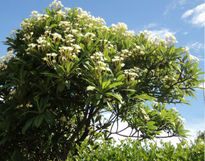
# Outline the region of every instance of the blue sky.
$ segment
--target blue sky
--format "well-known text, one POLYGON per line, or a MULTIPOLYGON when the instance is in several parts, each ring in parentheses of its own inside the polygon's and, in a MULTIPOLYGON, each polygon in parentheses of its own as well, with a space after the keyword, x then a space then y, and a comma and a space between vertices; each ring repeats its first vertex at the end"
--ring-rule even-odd
MULTIPOLYGON (((72 8, 75 7, 79 7, 89 12, 94 16, 103 18, 108 26, 119 22, 123 22, 127 24, 129 30, 133 30, 136 33, 143 30, 150 30, 153 35, 159 35, 162 37, 167 33, 172 33, 176 38, 178 42, 177 46, 181 46, 189 48, 191 54, 199 58, 199 65, 204 71, 204 37, 205 15, 205 4, 203 0, 159 0, 155 1, 147 0, 140 1, 132 0, 103 0, 99 1, 93 0, 61 0, 62 4, 66 7, 72 8)), ((20 28, 20 24, 24 18, 28 18, 30 14, 33 10, 42 11, 53 1, 51 0, 7 0, 1 2, 0 9, 0 17, 1 21, 0 30, 1 31, 0 38, 0 56, 5 55, 7 46, 3 45, 2 41, 5 41, 5 37, 9 36, 9 33, 14 29, 20 28)), ((196 94, 197 100, 190 98, 191 104, 190 106, 186 105, 171 105, 171 107, 176 107, 186 120, 185 127, 194 133, 198 130, 205 130, 203 91, 198 89, 196 94)))

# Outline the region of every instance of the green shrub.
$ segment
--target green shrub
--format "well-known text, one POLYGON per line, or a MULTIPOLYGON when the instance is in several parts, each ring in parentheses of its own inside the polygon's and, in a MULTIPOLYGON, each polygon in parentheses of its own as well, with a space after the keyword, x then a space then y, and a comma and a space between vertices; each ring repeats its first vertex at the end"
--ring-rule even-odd
POLYGON ((96 143, 92 146, 88 145, 86 141, 78 148, 78 153, 80 154, 74 157, 70 156, 67 161, 73 160, 80 161, 111 161, 109 160, 118 161, 160 161, 164 160, 169 161, 200 161, 204 160, 204 148, 205 144, 204 140, 200 140, 193 142, 189 143, 185 140, 183 140, 176 145, 176 147, 169 142, 161 142, 160 145, 155 142, 148 142, 146 141, 140 142, 136 140, 135 141, 131 140, 125 140, 118 144, 113 141, 102 141, 102 143, 96 143))

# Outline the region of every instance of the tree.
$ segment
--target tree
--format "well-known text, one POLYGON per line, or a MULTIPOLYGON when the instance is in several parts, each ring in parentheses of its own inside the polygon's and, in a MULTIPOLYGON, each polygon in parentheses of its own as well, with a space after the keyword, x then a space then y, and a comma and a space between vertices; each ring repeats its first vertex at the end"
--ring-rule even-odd
POLYGON ((203 81, 199 79, 201 74, 194 56, 189 55, 187 50, 181 47, 177 48, 173 45, 177 42, 174 37, 168 35, 166 40, 151 37, 146 31, 136 35, 127 30, 127 26, 121 23, 107 27, 103 19, 94 17, 79 8, 69 9, 62 6, 61 2, 54 1, 51 5, 43 14, 33 11, 30 18, 24 20, 20 28, 7 38, 6 45, 8 45, 9 57, 4 57, 1 62, 0 71, 0 159, 11 160, 10 156, 16 160, 41 160, 65 160, 68 154, 77 154, 76 146, 81 144, 86 138, 91 145, 98 137, 111 138, 112 134, 122 135, 122 131, 131 127, 132 131, 128 136, 135 137, 140 140, 160 137, 185 136, 185 130, 183 124, 183 120, 178 112, 173 109, 168 109, 165 104, 176 103, 186 103, 183 96, 194 96, 194 90, 203 81), (118 128, 119 122, 126 122, 128 126, 122 130, 118 128), (161 136, 161 132, 166 132, 168 136, 161 136), (114 125, 118 127, 114 130, 114 125))

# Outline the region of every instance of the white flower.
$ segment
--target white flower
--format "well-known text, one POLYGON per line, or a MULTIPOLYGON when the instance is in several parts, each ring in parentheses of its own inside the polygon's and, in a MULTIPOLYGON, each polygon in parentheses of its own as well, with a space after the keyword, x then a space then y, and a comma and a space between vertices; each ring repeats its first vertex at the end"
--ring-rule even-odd
POLYGON ((74 34, 78 33, 78 30, 74 29, 73 30, 72 28, 71 33, 74 34))
POLYGON ((100 24, 105 24, 105 23, 104 19, 103 19, 99 17, 95 18, 95 20, 96 21, 100 24))
POLYGON ((65 7, 64 9, 66 14, 68 14, 71 9, 72 8, 69 8, 65 7))
POLYGON ((80 50, 81 48, 79 45, 75 44, 71 46, 76 50, 80 50))
POLYGON ((32 44, 28 44, 29 51, 30 50, 32 50, 36 48, 37 46, 37 44, 31 43, 32 44))
POLYGON ((64 47, 59 47, 61 53, 64 52, 62 53, 66 52, 67 53, 68 52, 69 53, 73 51, 73 48, 72 47, 62 46, 64 47))
POLYGON ((183 122, 184 124, 186 120, 184 120, 186 119, 180 116, 178 116, 179 120, 183 122))
POLYGON ((140 51, 140 54, 143 55, 145 54, 144 51, 140 51))
POLYGON ((67 39, 72 39, 74 36, 71 34, 69 34, 64 37, 67 39))
POLYGON ((122 53, 128 53, 130 51, 126 49, 124 49, 123 48, 122 53))
POLYGON ((95 34, 89 32, 85 34, 85 38, 91 38, 95 37, 95 34))
POLYGON ((133 31, 127 31, 126 34, 128 36, 134 36, 135 32, 133 31))
POLYGON ((29 19, 24 19, 24 21, 22 22, 20 26, 21 26, 23 30, 31 29, 33 26, 29 21, 29 19))
POLYGON ((123 63, 122 62, 121 67, 124 67, 126 65, 123 63))
POLYGON ((174 107, 172 108, 171 108, 174 112, 178 112, 178 110, 174 107))
POLYGON ((186 53, 189 53, 189 47, 187 47, 184 49, 186 53))
POLYGON ((38 14, 38 11, 32 11, 30 17, 36 18, 38 14))
POLYGON ((107 26, 103 26, 100 28, 106 31, 108 30, 108 27, 107 26))
POLYGON ((141 47, 137 45, 134 47, 139 50, 141 49, 141 47))
POLYGON ((197 57, 190 54, 189 53, 189 57, 188 57, 190 61, 197 61, 198 63, 199 59, 197 57))
POLYGON ((70 26, 70 22, 66 21, 60 21, 59 26, 65 28, 71 27, 70 26))
POLYGON ((59 40, 63 39, 62 38, 62 36, 61 35, 57 33, 54 33, 52 34, 54 41, 58 39, 59 40))
POLYGON ((66 16, 66 13, 64 11, 60 10, 56 12, 58 13, 57 14, 62 16, 66 16))
POLYGON ((46 38, 43 36, 39 37, 37 40, 38 44, 39 44, 43 45, 44 43, 44 45, 47 44, 46 38))
POLYGON ((46 55, 48 56, 55 57, 58 55, 55 53, 47 53, 46 55))

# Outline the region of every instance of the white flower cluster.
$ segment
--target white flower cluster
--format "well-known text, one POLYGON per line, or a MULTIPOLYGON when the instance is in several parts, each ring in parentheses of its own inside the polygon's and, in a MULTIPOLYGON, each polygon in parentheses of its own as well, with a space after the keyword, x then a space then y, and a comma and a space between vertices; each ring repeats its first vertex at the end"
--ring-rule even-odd
MULTIPOLYGON (((35 23, 42 23, 46 22, 46 20, 50 17, 46 14, 40 14, 36 11, 33 11, 31 14, 31 19, 35 19, 35 23)), ((21 28, 25 31, 30 31, 34 26, 33 22, 34 23, 33 21, 31 24, 31 20, 27 18, 25 19, 24 19, 20 26, 21 26, 21 28)))
POLYGON ((77 16, 79 21, 82 19, 86 21, 88 23, 86 24, 92 25, 97 24, 101 25, 105 25, 105 23, 104 19, 103 19, 99 17, 95 18, 96 17, 89 15, 91 14, 87 12, 82 10, 82 8, 78 8, 79 14, 77 16))
POLYGON ((95 34, 93 33, 87 32, 89 33, 87 33, 84 35, 85 39, 89 40, 93 40, 95 36, 95 34))
POLYGON ((62 40, 62 36, 58 33, 53 33, 52 35, 54 43, 55 42, 59 40, 62 40))
POLYGON ((119 30, 126 31, 127 29, 127 25, 124 23, 119 23, 116 25, 112 24, 111 26, 111 30, 112 29, 115 31, 121 31, 119 30))
POLYGON ((68 28, 69 30, 71 26, 71 23, 67 21, 62 21, 59 23, 59 27, 63 29, 63 30, 67 30, 64 32, 68 32, 68 28))
POLYGON ((61 2, 62 1, 58 1, 54 0, 52 3, 51 5, 50 3, 50 7, 54 9, 54 11, 56 11, 62 8, 63 6, 61 2))
MULTIPOLYGON (((45 50, 50 47, 50 43, 47 41, 45 36, 42 36, 37 39, 38 46, 37 44, 38 50, 46 51, 45 50)), ((34 44, 33 47, 35 46, 34 44)))
POLYGON ((24 31, 28 31, 33 28, 33 24, 29 22, 31 21, 28 19, 23 19, 25 20, 21 23, 20 27, 21 26, 24 31))
POLYGON ((8 51, 7 55, 5 56, 0 57, 0 69, 2 70, 7 68, 7 65, 5 63, 9 61, 13 56, 14 58, 14 54, 13 51, 8 51))
POLYGON ((78 53, 79 53, 81 48, 80 46, 76 44, 72 44, 71 46, 65 46, 59 47, 59 51, 62 57, 62 60, 72 60, 76 58, 77 58, 78 53))
POLYGON ((140 71, 140 69, 136 67, 133 68, 124 70, 124 74, 132 81, 134 81, 137 76, 138 78, 140 71))
POLYGON ((171 34, 167 34, 166 37, 166 43, 165 41, 166 46, 171 46, 177 43, 176 38, 175 36, 171 34))
POLYGON ((48 53, 45 55, 47 56, 42 59, 48 63, 48 65, 56 64, 57 63, 56 58, 58 54, 54 53, 48 53))
POLYGON ((24 38, 22 40, 26 42, 31 42, 33 39, 33 34, 35 33, 31 32, 26 33, 24 34, 24 38))
POLYGON ((141 30, 139 34, 143 35, 145 38, 150 39, 151 33, 150 31, 146 30, 142 31, 141 30))
POLYGON ((95 70, 104 71, 111 71, 111 68, 110 70, 109 65, 104 61, 107 61, 107 59, 105 58, 103 53, 101 52, 95 52, 91 57, 91 58, 96 64, 95 70))
POLYGON ((41 14, 37 12, 39 11, 32 11, 31 15, 30 16, 30 17, 35 19, 35 20, 39 22, 42 21, 42 22, 46 20, 46 19, 50 17, 46 14, 41 14))

